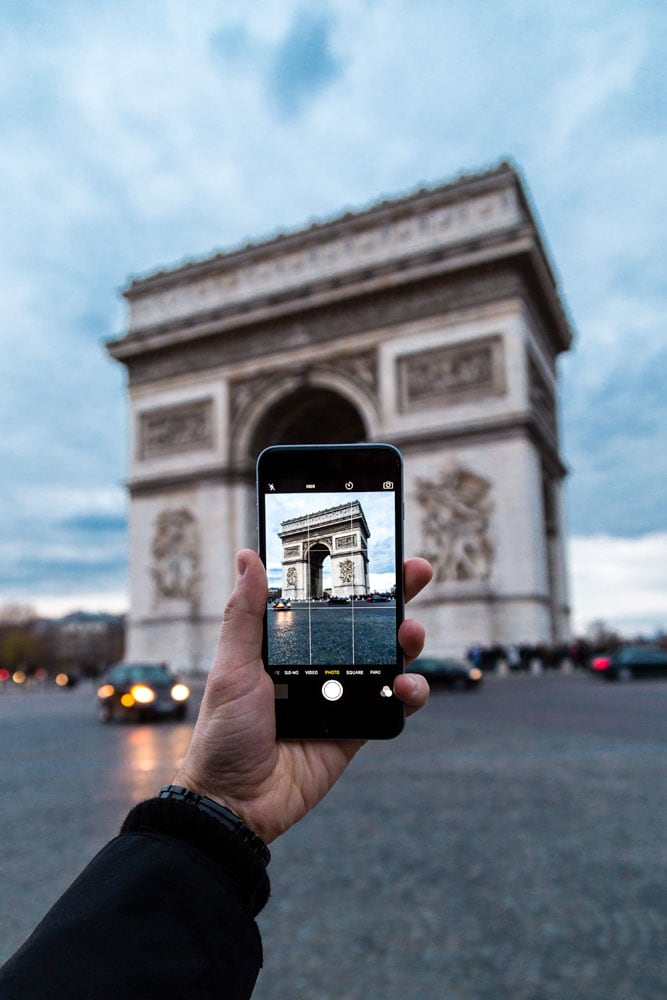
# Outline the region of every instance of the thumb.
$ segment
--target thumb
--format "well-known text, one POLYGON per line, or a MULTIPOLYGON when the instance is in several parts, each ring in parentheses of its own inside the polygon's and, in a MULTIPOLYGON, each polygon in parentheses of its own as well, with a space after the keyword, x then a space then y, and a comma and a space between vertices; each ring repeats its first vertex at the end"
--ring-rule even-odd
POLYGON ((263 621, 267 598, 267 581, 265 569, 257 553, 249 549, 243 549, 237 555, 237 578, 235 586, 226 604, 214 664, 214 670, 221 670, 229 674, 255 660, 261 661, 263 621))

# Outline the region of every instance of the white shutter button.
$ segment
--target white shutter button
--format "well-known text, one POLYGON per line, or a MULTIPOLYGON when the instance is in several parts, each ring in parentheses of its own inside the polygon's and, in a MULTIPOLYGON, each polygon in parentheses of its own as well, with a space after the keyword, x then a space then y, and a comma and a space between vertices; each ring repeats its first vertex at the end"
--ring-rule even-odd
POLYGON ((330 679, 323 684, 322 691, 323 697, 329 701, 335 701, 341 698, 343 693, 343 686, 338 680, 330 679))

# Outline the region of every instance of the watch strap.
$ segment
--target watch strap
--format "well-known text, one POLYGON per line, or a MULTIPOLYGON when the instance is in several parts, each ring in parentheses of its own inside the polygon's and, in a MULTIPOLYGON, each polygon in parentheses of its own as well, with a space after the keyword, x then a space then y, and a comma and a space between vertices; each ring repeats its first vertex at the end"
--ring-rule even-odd
POLYGON ((162 786, 158 798, 166 799, 185 803, 212 817, 237 836, 251 849, 265 867, 270 863, 271 855, 268 847, 233 811, 210 798, 178 785, 169 784, 162 786))
POLYGON ((124 821, 120 831, 121 835, 147 835, 174 838, 199 851, 219 873, 220 877, 234 893, 242 907, 253 917, 261 911, 270 896, 270 884, 266 867, 257 851, 229 825, 184 799, 157 796, 134 805, 124 821))

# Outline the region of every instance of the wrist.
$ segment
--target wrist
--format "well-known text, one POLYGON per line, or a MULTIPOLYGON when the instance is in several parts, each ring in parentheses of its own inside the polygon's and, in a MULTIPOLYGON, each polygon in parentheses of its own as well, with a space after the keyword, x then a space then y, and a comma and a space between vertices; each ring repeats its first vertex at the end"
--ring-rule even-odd
POLYGON ((197 794, 203 798, 208 799, 225 809, 227 809, 240 819, 244 825, 266 843, 269 843, 256 828, 252 820, 245 809, 234 799, 229 796, 220 795, 216 792, 212 791, 193 778, 185 771, 181 769, 174 777, 173 786, 179 786, 197 794))
POLYGON ((147 834, 176 838, 196 848, 212 862, 218 870, 222 880, 236 895, 242 906, 254 917, 262 908, 268 897, 270 889, 266 868, 269 855, 268 848, 237 818, 233 819, 214 802, 214 809, 201 807, 201 797, 177 786, 170 795, 160 794, 156 797, 139 803, 130 811, 121 828, 121 834, 147 834))
POLYGON ((266 867, 272 858, 266 844, 235 810, 231 808, 229 804, 211 796, 205 795, 190 787, 186 787, 179 784, 162 785, 158 799, 180 802, 203 813, 212 818, 237 837, 257 858, 266 867))

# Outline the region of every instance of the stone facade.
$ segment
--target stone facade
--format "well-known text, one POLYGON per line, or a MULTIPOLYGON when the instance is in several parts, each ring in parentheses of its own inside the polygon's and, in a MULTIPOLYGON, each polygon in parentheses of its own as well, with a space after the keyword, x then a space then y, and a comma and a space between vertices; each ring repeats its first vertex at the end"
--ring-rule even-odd
POLYGON ((458 653, 472 643, 552 643, 570 636, 561 493, 565 471, 559 452, 556 359, 572 342, 569 323, 519 176, 508 163, 497 168, 285 235, 133 281, 126 291, 130 317, 125 335, 107 344, 111 355, 127 367, 131 415, 129 656, 169 661, 179 669, 206 668, 213 652, 223 601, 233 585, 236 549, 256 543, 254 468, 256 456, 266 444, 329 441, 387 441, 401 449, 405 460, 407 552, 431 558, 436 578, 415 611, 427 625, 430 653, 458 653))
POLYGON ((370 592, 369 583, 367 542, 369 531, 363 511, 358 501, 281 522, 280 536, 283 546, 283 566, 282 597, 297 601, 322 598, 324 593, 322 568, 325 558, 330 558, 332 580, 330 596, 339 597, 367 596, 370 592))

